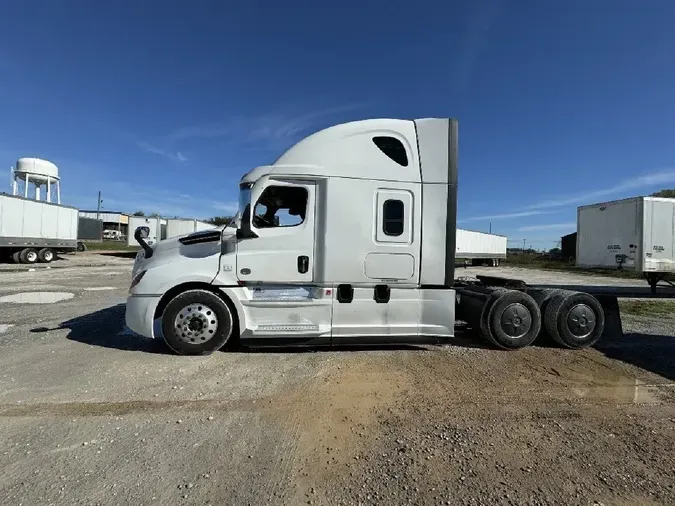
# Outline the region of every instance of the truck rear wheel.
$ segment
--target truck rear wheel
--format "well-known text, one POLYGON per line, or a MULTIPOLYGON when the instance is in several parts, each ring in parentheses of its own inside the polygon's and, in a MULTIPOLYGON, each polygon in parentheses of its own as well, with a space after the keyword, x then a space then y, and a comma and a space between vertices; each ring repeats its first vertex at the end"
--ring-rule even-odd
POLYGON ((532 297, 522 292, 514 290, 505 290, 497 296, 489 309, 483 328, 485 335, 491 343, 500 348, 510 350, 518 349, 528 346, 534 342, 540 332, 542 322, 541 313, 538 306, 532 297))
POLYGON ((167 305, 161 320, 163 336, 166 343, 172 350, 181 355, 208 355, 221 348, 227 343, 232 334, 234 326, 234 319, 230 307, 217 295, 207 290, 193 289, 182 293, 173 298, 167 305))
POLYGON ((38 253, 38 258, 41 263, 49 263, 54 260, 54 252, 52 249, 48 248, 42 248, 38 253))
POLYGON ((35 264, 38 260, 38 252, 33 248, 26 248, 22 250, 19 255, 20 262, 24 264, 35 264))
POLYGON ((566 348, 575 349, 587 348, 594 345, 602 335, 605 323, 605 315, 602 307, 596 298, 586 292, 560 291, 549 300, 545 313, 544 324, 548 333, 557 343, 566 348))

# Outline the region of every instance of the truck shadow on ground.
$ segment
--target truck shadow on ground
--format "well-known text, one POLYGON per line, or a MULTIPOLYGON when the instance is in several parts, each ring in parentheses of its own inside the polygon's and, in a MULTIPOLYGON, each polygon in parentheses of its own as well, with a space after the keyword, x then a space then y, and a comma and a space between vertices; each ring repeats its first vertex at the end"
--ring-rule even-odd
POLYGON ((675 381, 675 336, 635 333, 628 333, 621 337, 606 338, 599 341, 594 348, 609 359, 620 361, 658 375, 670 381, 675 381))
MULTIPOLYGON (((30 330, 31 333, 42 333, 60 329, 69 329, 67 339, 88 345, 125 351, 132 351, 156 354, 174 354, 167 347, 162 339, 147 339, 130 332, 125 325, 125 304, 121 303, 103 309, 62 322, 57 328, 37 327, 30 330)), ((375 344, 366 346, 350 345, 335 345, 331 347, 275 347, 253 348, 238 346, 222 350, 227 353, 239 352, 252 354, 259 353, 305 353, 335 351, 399 350, 422 351, 429 349, 423 345, 381 344, 375 344)), ((438 344, 476 348, 486 348, 485 344, 465 330, 449 340, 444 340, 438 344)))
MULTIPOLYGON (((174 354, 166 346, 162 339, 147 339, 125 330, 125 304, 121 303, 107 308, 62 322, 56 329, 41 327, 30 329, 34 334, 59 329, 69 329, 67 339, 89 345, 125 351, 131 351, 156 354, 174 354)), ((675 337, 671 336, 632 333, 619 337, 605 337, 593 347, 609 359, 620 361, 659 375, 671 381, 675 381, 675 337)), ((429 351, 429 346, 401 345, 378 345, 362 346, 350 345, 342 346, 338 345, 331 347, 292 347, 260 348, 256 349, 240 347, 230 349, 226 352, 261 353, 304 353, 334 351, 399 350, 422 351, 429 351)), ((471 329, 460 324, 454 337, 442 340, 439 344, 443 346, 452 346, 497 351, 471 329)), ((558 347, 548 336, 542 335, 532 347, 543 350, 558 347)), ((503 351, 503 353, 519 353, 519 351, 503 351)))
POLYGON ((148 339, 125 331, 125 304, 122 303, 62 322, 56 329, 41 327, 30 329, 31 333, 40 333, 60 329, 69 329, 67 339, 89 345, 126 351, 132 351, 156 354, 171 354, 162 340, 154 339, 148 339))

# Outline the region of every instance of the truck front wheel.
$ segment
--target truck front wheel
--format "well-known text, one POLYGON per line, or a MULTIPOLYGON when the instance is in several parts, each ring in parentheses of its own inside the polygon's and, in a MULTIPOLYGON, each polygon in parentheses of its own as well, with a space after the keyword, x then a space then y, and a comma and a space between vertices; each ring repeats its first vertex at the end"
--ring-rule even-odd
POLYGON ((234 321, 231 309, 220 297, 210 291, 201 289, 193 289, 184 292, 173 298, 167 305, 161 318, 162 330, 165 342, 173 351, 181 355, 208 355, 221 348, 227 343, 233 333, 234 321))

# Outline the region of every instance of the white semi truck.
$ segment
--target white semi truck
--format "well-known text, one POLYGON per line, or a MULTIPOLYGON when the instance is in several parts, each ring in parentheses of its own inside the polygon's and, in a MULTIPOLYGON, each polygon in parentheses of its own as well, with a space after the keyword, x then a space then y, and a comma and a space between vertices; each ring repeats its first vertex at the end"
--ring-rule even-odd
POLYGON ((530 287, 516 280, 484 278, 472 283, 455 281, 458 126, 455 119, 371 119, 335 125, 306 137, 282 154, 272 165, 256 167, 241 178, 236 234, 222 227, 148 244, 141 229, 134 234, 142 249, 136 258, 126 308, 126 325, 141 336, 163 338, 176 353, 188 355, 208 354, 230 343, 252 346, 440 342, 454 336, 456 318, 466 322, 492 344, 505 350, 529 346, 543 330, 565 348, 582 348, 593 345, 603 334, 606 313, 615 313, 616 297, 600 300, 587 292, 530 287))

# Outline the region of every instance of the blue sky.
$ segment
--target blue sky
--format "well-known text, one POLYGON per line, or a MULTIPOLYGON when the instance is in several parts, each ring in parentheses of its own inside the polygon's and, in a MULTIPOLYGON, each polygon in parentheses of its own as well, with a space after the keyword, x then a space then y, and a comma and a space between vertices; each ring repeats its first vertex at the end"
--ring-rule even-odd
POLYGON ((675 1, 577 0, 562 2, 527 0, 417 1, 343 0, 339 2, 249 0, 242 2, 208 0, 172 1, 0 0, 0 165, 8 170, 19 156, 41 156, 58 164, 63 182, 62 203, 95 209, 97 190, 102 190, 105 209, 201 217, 229 214, 235 204, 238 178, 253 166, 269 163, 289 145, 311 132, 333 123, 370 117, 456 117, 460 123, 459 226, 509 235, 514 244, 550 247, 563 234, 574 231, 577 205, 649 193, 675 184, 675 1))

